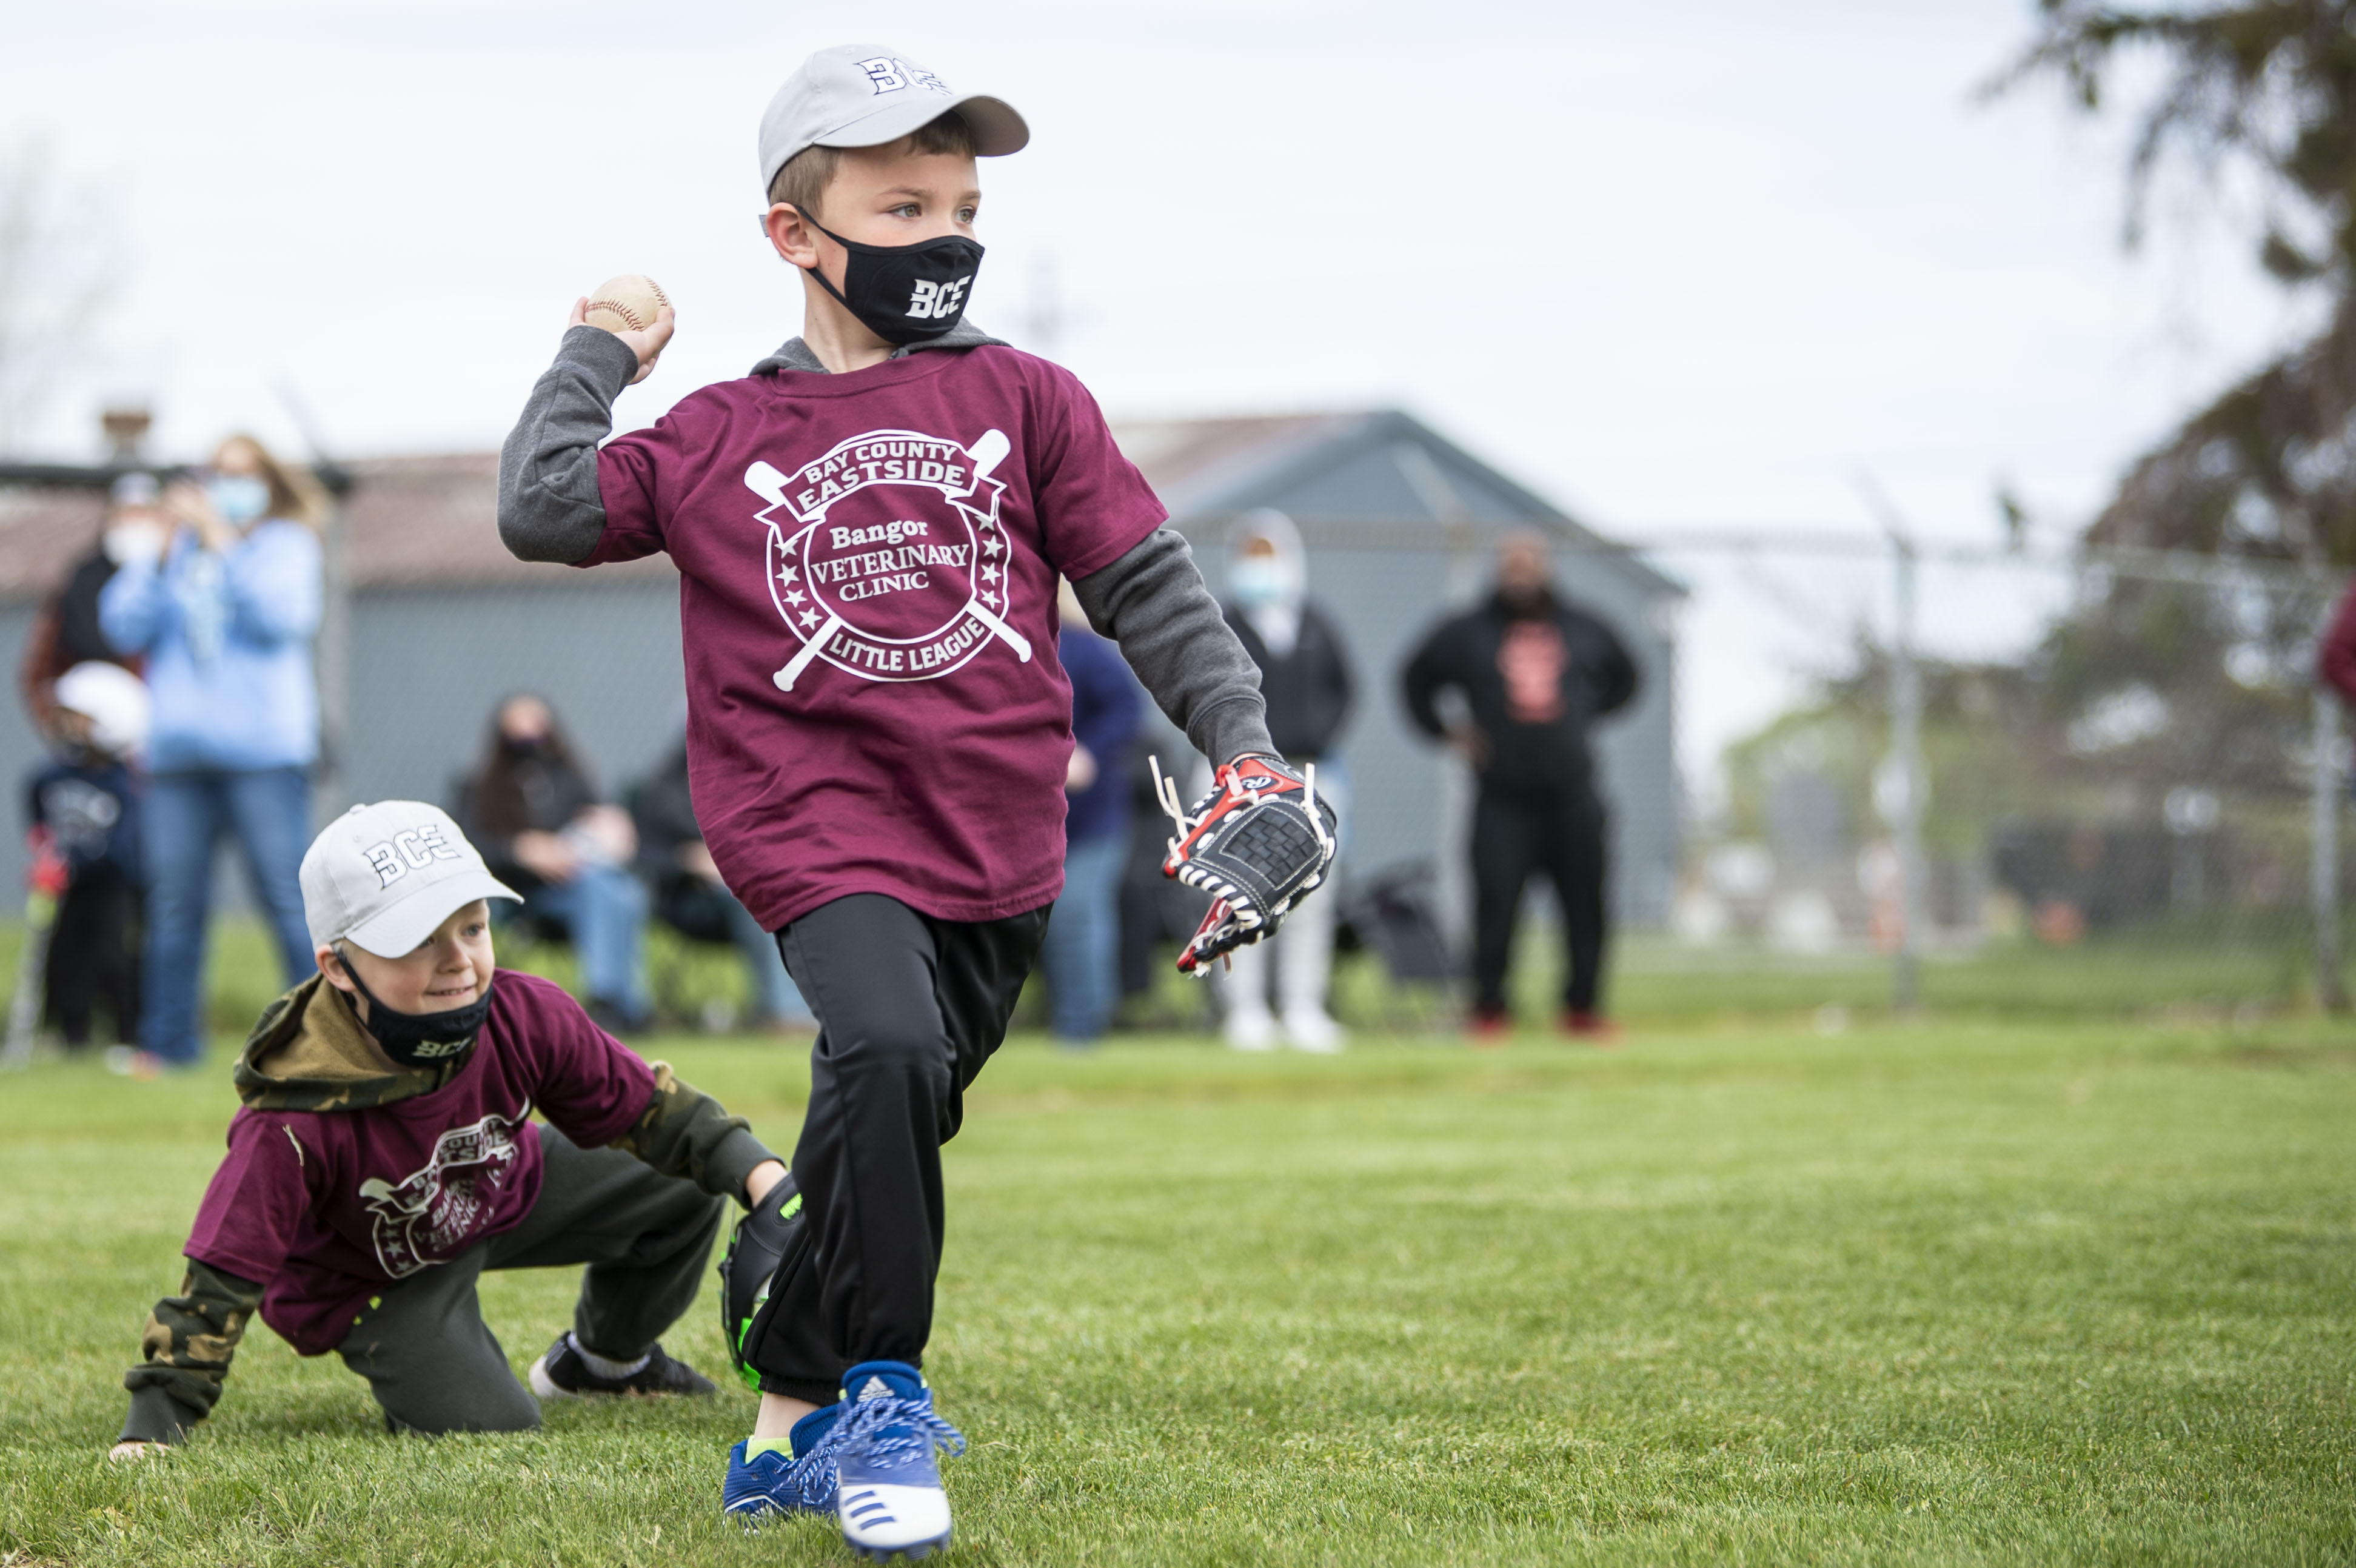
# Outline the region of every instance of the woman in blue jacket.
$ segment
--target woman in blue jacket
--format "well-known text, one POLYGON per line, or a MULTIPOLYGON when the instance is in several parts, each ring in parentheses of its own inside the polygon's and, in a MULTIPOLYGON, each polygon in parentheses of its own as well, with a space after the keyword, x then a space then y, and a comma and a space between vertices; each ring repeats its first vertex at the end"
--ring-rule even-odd
POLYGON ((173 485, 164 501, 176 528, 159 555, 126 561, 102 594, 102 632, 123 653, 144 653, 154 702, 145 836, 148 880, 143 1047, 165 1065, 190 1065, 203 1054, 201 990, 214 851, 224 834, 236 837, 291 986, 314 971, 297 875, 309 835, 309 770, 316 757, 318 716, 310 644, 321 618, 324 496, 307 476, 279 463, 253 438, 236 435, 222 443, 204 480, 173 485))

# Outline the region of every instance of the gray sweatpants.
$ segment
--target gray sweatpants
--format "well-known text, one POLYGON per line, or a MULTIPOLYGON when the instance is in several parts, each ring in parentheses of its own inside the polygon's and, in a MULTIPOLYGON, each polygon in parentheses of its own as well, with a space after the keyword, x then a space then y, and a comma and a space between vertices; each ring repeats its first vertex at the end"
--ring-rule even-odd
POLYGON ((541 1193, 530 1216, 517 1228, 382 1291, 337 1349, 349 1368, 368 1379, 391 1429, 425 1433, 534 1430, 541 1422, 538 1400, 513 1377, 498 1341, 480 1316, 476 1283, 484 1271, 586 1263, 573 1329, 581 1345, 600 1356, 622 1361, 637 1358, 690 1307, 696 1295, 729 1204, 682 1179, 663 1176, 632 1155, 614 1149, 584 1150, 544 1123, 537 1128, 546 1163, 541 1193))

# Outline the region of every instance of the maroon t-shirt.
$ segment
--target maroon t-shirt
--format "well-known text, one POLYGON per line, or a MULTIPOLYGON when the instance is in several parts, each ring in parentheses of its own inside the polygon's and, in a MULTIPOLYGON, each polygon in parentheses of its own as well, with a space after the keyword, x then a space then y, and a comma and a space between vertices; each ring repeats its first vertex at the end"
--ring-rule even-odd
POLYGON ((241 1109, 228 1129, 229 1154, 209 1186, 184 1254, 266 1287, 260 1311, 262 1320, 304 1355, 322 1354, 340 1343, 368 1296, 516 1226, 530 1212, 540 1191, 544 1165, 538 1136, 527 1121, 532 1110, 584 1148, 606 1145, 634 1126, 654 1097, 655 1077, 643 1060, 598 1028, 562 988, 532 975, 500 970, 488 1017, 467 1064, 449 1084, 429 1094, 359 1110, 324 1112, 241 1109))
POLYGON ((1090 575, 1145 539, 1167 516, 1076 378, 1053 364, 1005 347, 919 353, 844 375, 780 371, 711 386, 685 398, 652 427, 609 442, 598 464, 606 527, 586 566, 668 551, 680 572, 691 793, 709 846, 732 891, 772 930, 840 896, 881 892, 944 920, 989 920, 1045 905, 1061 891, 1066 770, 1071 745, 1069 686, 1056 652, 1055 575, 1090 575))

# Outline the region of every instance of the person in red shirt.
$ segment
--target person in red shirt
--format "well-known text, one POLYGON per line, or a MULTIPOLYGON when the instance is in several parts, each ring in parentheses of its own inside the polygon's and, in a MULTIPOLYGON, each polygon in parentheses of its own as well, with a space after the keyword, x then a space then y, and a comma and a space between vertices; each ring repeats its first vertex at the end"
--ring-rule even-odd
POLYGON ((369 1382, 391 1431, 526 1431, 540 1424, 540 1400, 594 1394, 711 1393, 713 1386, 657 1342, 694 1299, 730 1197, 757 1204, 787 1173, 741 1119, 601 1031, 562 989, 535 976, 495 969, 487 898, 514 899, 445 813, 417 801, 357 806, 317 836, 300 867, 305 912, 320 971, 264 1010, 234 1071, 241 1105, 191 1230, 181 1292, 156 1304, 142 1338, 142 1361, 124 1375, 132 1403, 113 1455, 130 1459, 183 1441, 217 1404, 239 1339, 257 1315, 304 1356, 335 1351, 369 1382), (586 1264, 574 1320, 519 1384, 480 1313, 475 1289, 484 1270, 586 1264))
POLYGON ((1550 879, 1561 911, 1565 952, 1562 1029, 1574 1037, 1608 1043, 1613 1035, 1598 1002, 1607 929, 1605 806, 1596 788, 1589 733, 1591 723, 1624 707, 1636 693, 1640 673, 1623 645, 1605 623, 1555 595, 1550 542, 1544 535, 1525 530, 1499 542, 1494 589, 1486 601, 1438 625, 1423 640, 1401 671, 1402 691, 1410 717, 1427 735, 1451 742, 1477 779, 1470 851, 1474 893, 1474 1002, 1470 1024, 1476 1042, 1499 1043, 1512 1029, 1504 989, 1524 889, 1534 872, 1550 879), (1453 690, 1464 711, 1451 722, 1440 707, 1440 694, 1453 690))
POLYGON ((2339 693, 2343 700, 2356 705, 2356 588, 2351 588, 2340 602, 2319 648, 2318 674, 2322 682, 2339 693))
POLYGON ((881 47, 841 47, 812 55, 771 102, 758 138, 766 243, 799 280, 805 329, 738 379, 689 393, 650 427, 607 439, 621 389, 650 372, 676 322, 668 306, 650 328, 613 334, 585 323, 585 299, 502 452, 499 531, 519 557, 590 566, 667 552, 679 570, 692 794, 711 854, 734 894, 778 938, 788 971, 820 1022, 806 1122, 793 1158, 797 1231, 745 1344, 765 1396, 754 1435, 734 1452, 723 1507, 743 1514, 834 1510, 855 1550, 925 1552, 949 1539, 949 1513, 932 1453, 955 1440, 920 1377, 945 1230, 939 1150, 961 1122, 963 1091, 1000 1044, 1062 883, 1073 694, 1057 650, 1056 577, 1068 577, 1093 628, 1112 639, 1159 706, 1215 765, 1275 757, 1255 671, 1159 504, 1075 376, 983 333, 964 316, 980 260, 977 159, 1019 151, 1028 127, 1002 100, 957 91, 910 57, 881 47))

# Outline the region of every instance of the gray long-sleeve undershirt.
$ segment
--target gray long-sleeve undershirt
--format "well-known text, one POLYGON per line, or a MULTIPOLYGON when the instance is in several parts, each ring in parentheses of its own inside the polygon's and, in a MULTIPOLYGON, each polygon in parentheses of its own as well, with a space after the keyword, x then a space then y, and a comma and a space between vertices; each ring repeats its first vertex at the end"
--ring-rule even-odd
MULTIPOLYGON (((1208 594, 1185 538, 1165 525, 1100 570, 1073 583, 1091 626, 1115 642, 1158 706, 1207 757, 1222 763, 1248 753, 1273 754, 1257 668, 1208 594)), ((497 511, 501 540, 519 559, 572 564, 587 557, 597 545, 606 521, 597 479, 597 446, 612 431, 612 403, 637 371, 635 354, 618 337, 585 325, 569 330, 502 448, 497 511)), ((777 369, 823 371, 825 368, 798 338, 756 365, 754 373, 777 369)), ((962 349, 997 341, 963 324, 930 349, 962 349)))

